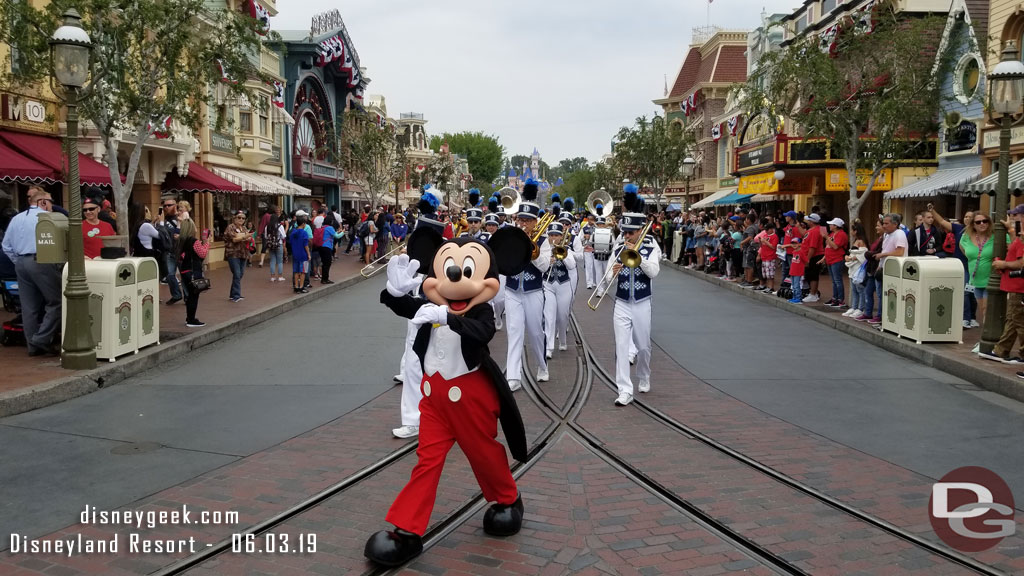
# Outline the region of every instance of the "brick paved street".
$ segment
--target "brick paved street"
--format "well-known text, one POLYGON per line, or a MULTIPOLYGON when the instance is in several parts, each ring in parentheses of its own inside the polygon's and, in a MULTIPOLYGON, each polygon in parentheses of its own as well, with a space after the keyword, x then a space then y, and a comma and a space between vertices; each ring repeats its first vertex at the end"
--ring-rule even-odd
MULTIPOLYGON (((528 514, 521 534, 498 540, 482 533, 480 508, 402 570, 411 574, 769 574, 778 571, 759 554, 765 553, 812 574, 959 574, 971 571, 794 489, 658 421, 636 407, 613 407, 614 392, 597 372, 577 421, 589 439, 564 426, 556 429, 557 413, 574 404, 585 365, 574 344, 550 361, 551 381, 516 394, 532 446, 546 446, 518 478, 528 514), (695 521, 688 513, 656 492, 653 485, 706 515, 759 549, 758 554, 695 521), (628 475, 602 459, 597 450, 609 450, 619 462, 635 470, 628 475), (538 393, 554 407, 555 415, 533 401, 538 393)), ((369 370, 379 391, 360 404, 315 427, 141 498, 123 501, 116 507, 136 511, 174 510, 184 504, 195 510, 232 510, 241 516, 235 525, 161 525, 151 529, 80 525, 70 513, 63 529, 27 537, 107 537, 138 532, 151 539, 197 538, 201 545, 217 543, 290 507, 411 444, 391 437, 390 429, 397 425, 400 387, 384 383, 400 356, 404 322, 389 317, 379 336, 368 337, 383 365, 369 370)), ((656 321, 652 390, 637 400, 795 480, 898 527, 937 542, 925 514, 932 477, 789 422, 719 390, 676 361, 670 340, 659 340, 656 321)), ((272 535, 288 535, 292 544, 316 534, 316 553, 224 553, 188 571, 192 574, 361 574, 371 568, 362 557, 362 546, 370 532, 386 527, 383 517, 416 460, 411 452, 321 504, 270 529, 272 535)), ((148 574, 189 554, 121 554, 113 555, 0 555, 0 574, 148 574)), ((480 494, 465 459, 456 446, 445 468, 431 525, 437 527, 480 494)), ((575 311, 586 344, 604 369, 612 372, 611 303, 592 313, 580 297, 575 311)), ((1017 535, 975 558, 1011 573, 1024 571, 1024 541, 1017 535)), ((382 282, 375 280, 331 296, 317 307, 333 317, 332 301, 358 295, 370 316, 383 314, 375 298, 382 282)), ((218 343, 218 355, 200 355, 195 362, 205 365, 243 343, 239 338, 218 343)), ((506 332, 499 332, 490 347, 494 358, 504 364, 506 332)), ((241 381, 266 370, 255 357, 242 364, 241 381)), ((290 317, 267 321, 269 332, 292 331, 290 317)), ((122 394, 146 388, 150 375, 119 387, 122 394)), ((34 412, 16 421, 21 426, 35 426, 39 417, 34 412)), ((73 402, 101 400, 111 391, 101 391, 73 402)), ((218 434, 215 427, 200 423, 207 434, 218 434)), ((339 331, 351 335, 352 326, 338 325, 339 331)), ((240 427, 226 422, 223 434, 240 427)), ((732 306, 738 296, 721 294, 732 306)), ((95 417, 85 409, 79 418, 95 417)))

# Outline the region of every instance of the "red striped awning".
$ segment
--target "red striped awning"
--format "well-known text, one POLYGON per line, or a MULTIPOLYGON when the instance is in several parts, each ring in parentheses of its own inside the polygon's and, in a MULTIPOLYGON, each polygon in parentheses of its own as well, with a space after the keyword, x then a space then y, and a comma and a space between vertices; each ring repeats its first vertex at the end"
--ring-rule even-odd
POLYGON ((190 162, 188 168, 188 175, 184 177, 179 176, 176 170, 168 174, 162 186, 163 190, 167 192, 213 192, 242 193, 241 186, 217 175, 196 162, 190 162))
MULTIPOLYGON (((65 163, 63 152, 63 143, 61 139, 55 137, 16 132, 0 131, 0 139, 20 153, 49 168, 59 175, 64 175, 65 163)), ((108 167, 79 152, 79 175, 82 185, 110 186, 111 181, 108 167)), ((125 176, 121 176, 122 183, 125 176)))
POLYGON ((0 181, 9 182, 53 183, 59 181, 60 175, 52 169, 21 154, 0 140, 0 181))

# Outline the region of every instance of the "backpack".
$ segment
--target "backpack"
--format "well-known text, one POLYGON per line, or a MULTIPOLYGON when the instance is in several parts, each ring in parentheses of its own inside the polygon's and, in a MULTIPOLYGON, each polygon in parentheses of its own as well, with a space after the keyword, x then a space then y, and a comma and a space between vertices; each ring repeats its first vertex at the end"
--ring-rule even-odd
POLYGON ((312 242, 314 247, 322 247, 324 240, 324 227, 322 226, 314 230, 312 242))
POLYGON ((281 242, 280 235, 278 230, 271 230, 268 225, 265 235, 264 244, 267 248, 271 250, 275 250, 281 246, 281 242))
POLYGON ((361 239, 365 239, 369 235, 370 229, 370 225, 368 221, 364 221, 360 226, 357 236, 361 239))
POLYGON ((165 224, 166 225, 157 226, 158 238, 153 243, 154 249, 164 253, 169 253, 173 251, 175 243, 171 227, 165 224))

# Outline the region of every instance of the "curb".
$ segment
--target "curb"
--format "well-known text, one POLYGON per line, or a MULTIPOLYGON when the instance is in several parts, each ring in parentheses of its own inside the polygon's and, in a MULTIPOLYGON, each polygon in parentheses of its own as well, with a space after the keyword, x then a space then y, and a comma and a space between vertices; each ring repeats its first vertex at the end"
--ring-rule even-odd
POLYGON ((93 370, 72 373, 68 376, 10 392, 0 393, 0 417, 11 416, 55 404, 121 383, 131 377, 168 361, 179 358, 194 350, 238 333, 239 329, 254 326, 302 306, 309 304, 366 280, 359 274, 302 295, 297 295, 249 313, 230 321, 221 323, 196 333, 187 335, 159 345, 140 350, 137 354, 124 356, 111 363, 99 360, 99 366, 93 370))
POLYGON ((807 318, 895 354, 939 370, 976 385, 984 389, 1024 403, 1024 381, 990 369, 980 361, 976 364, 951 357, 943 351, 940 344, 918 344, 889 333, 867 328, 859 323, 851 323, 837 315, 828 314, 807 306, 795 306, 780 298, 745 289, 731 282, 726 282, 697 271, 688 269, 668 261, 661 263, 688 275, 786 311, 807 318))

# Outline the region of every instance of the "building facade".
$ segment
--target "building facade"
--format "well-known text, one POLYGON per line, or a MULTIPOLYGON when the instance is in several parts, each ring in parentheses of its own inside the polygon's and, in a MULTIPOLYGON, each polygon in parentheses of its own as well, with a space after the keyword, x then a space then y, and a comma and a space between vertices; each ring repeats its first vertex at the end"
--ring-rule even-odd
POLYGON ((727 154, 721 148, 720 120, 727 111, 729 95, 734 85, 746 79, 747 32, 722 30, 715 27, 694 28, 693 41, 668 94, 653 102, 662 107, 663 115, 670 124, 677 124, 692 134, 696 142, 692 156, 697 163, 689 185, 689 197, 686 197, 686 182, 681 180, 669 183, 664 193, 668 204, 677 203, 687 207, 719 191, 721 175, 728 173, 727 154))

